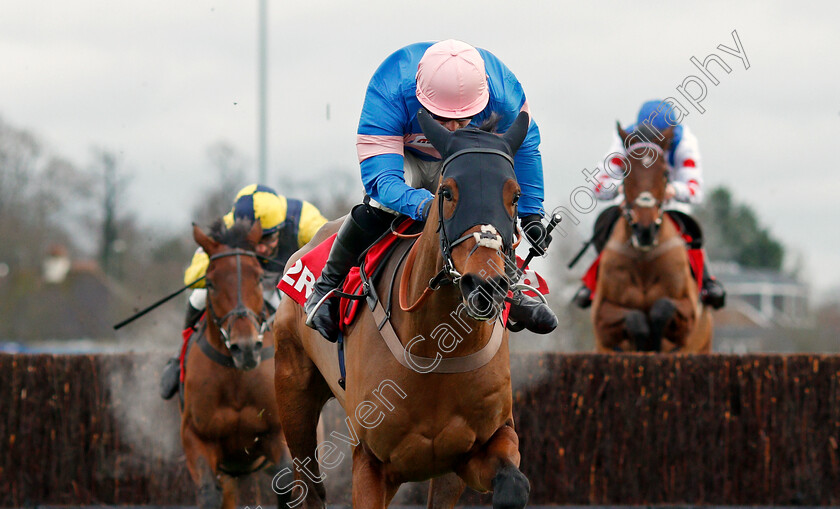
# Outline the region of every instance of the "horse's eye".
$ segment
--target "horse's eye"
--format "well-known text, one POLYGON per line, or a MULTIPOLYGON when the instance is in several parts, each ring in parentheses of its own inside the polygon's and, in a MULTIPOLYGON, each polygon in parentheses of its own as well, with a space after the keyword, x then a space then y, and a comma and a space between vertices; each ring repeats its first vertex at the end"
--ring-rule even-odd
POLYGON ((452 194, 451 189, 447 187, 443 187, 440 191, 440 195, 447 201, 452 201, 453 197, 452 194))
POLYGON ((517 204, 521 196, 521 193, 515 193, 513 197, 512 203, 515 205, 516 204, 517 204))

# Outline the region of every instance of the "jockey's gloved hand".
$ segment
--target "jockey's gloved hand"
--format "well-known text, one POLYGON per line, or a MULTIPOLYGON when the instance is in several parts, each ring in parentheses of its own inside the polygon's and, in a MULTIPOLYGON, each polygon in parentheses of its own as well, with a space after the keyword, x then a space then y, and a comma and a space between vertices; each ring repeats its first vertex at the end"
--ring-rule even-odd
POLYGON ((541 221, 541 215, 537 214, 532 214, 520 218, 520 225, 522 230, 533 247, 535 247, 542 254, 545 252, 552 239, 547 233, 546 228, 541 221))
POLYGON ((422 220, 425 221, 428 217, 432 203, 434 200, 430 197, 422 206, 422 220))

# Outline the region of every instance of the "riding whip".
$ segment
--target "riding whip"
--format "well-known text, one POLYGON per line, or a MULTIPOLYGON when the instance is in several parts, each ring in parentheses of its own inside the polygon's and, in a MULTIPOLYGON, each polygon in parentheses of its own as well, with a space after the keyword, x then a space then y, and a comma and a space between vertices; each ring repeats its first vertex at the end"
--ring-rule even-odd
MULTIPOLYGON (((532 260, 535 257, 541 255, 540 251, 536 250, 538 249, 532 245, 529 250, 528 254, 520 268, 520 270, 524 270, 532 260)), ((556 226, 558 224, 562 221, 562 217, 558 214, 554 214, 546 227, 546 238, 550 237, 551 233, 556 226)))
POLYGON ((594 236, 588 240, 582 247, 575 257, 571 260, 567 266, 570 269, 575 265, 593 242, 595 237, 594 236))
POLYGON ((146 308, 138 312, 132 316, 114 325, 112 329, 117 330, 126 325, 139 318, 175 297, 181 293, 206 277, 207 276, 201 276, 201 277, 173 293, 165 297, 146 308))

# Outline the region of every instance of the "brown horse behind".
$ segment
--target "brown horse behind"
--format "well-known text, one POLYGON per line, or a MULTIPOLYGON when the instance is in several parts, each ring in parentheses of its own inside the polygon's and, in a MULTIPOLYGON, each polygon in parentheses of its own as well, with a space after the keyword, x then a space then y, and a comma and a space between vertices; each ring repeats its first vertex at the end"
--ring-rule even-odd
POLYGON ((616 351, 708 352, 711 348, 712 320, 709 310, 700 303, 696 281, 692 276, 685 245, 675 224, 663 214, 662 206, 668 177, 668 169, 665 157, 673 136, 673 128, 665 130, 658 140, 652 133, 644 138, 636 134, 628 134, 618 125, 618 132, 626 148, 623 213, 616 223, 601 256, 597 285, 593 300, 592 313, 597 349, 601 351, 616 351))
MULTIPOLYGON (((236 507, 237 478, 262 468, 272 475, 287 456, 273 390, 274 369, 272 362, 261 362, 262 335, 264 331, 263 300, 260 279, 263 271, 253 250, 260 238, 262 230, 259 222, 238 221, 230 230, 219 220, 214 226, 210 236, 194 225, 193 236, 210 258, 205 280, 208 291, 205 338, 218 360, 212 360, 196 343, 190 349, 186 361, 181 430, 182 442, 190 474, 197 487, 197 501, 200 508, 236 507), (224 366, 216 361, 227 362, 224 366)), ((287 507, 288 495, 278 496, 279 507, 287 507)))
MULTIPOLYGON (((374 317, 367 306, 346 334, 346 390, 340 386, 336 346, 305 325, 302 307, 285 298, 281 303, 275 323, 276 390, 283 429, 296 465, 306 465, 295 474, 306 507, 325 507, 324 477, 343 459, 327 441, 317 445, 315 428, 323 404, 333 395, 347 412, 347 429, 330 436, 352 444, 353 507, 382 509, 390 503, 401 483, 431 479, 429 507, 452 507, 466 486, 484 492, 493 490, 494 507, 523 508, 528 499, 529 482, 519 470, 518 438, 514 430, 507 331, 498 318, 508 286, 502 244, 490 248, 492 240, 504 241, 504 249, 509 251, 513 238, 492 234, 486 220, 459 232, 445 224, 470 213, 478 199, 489 204, 501 224, 492 224, 498 232, 512 231, 519 189, 510 164, 499 154, 473 152, 453 158, 473 177, 459 178, 456 163, 445 167, 426 224, 404 264, 399 256, 390 259, 375 290, 386 307, 391 301, 390 323, 396 333, 396 348, 391 350, 379 329, 383 316, 374 317), (444 273, 449 283, 428 291, 431 278, 444 273), (507 166, 508 173, 491 177, 489 165, 507 166), (398 286, 390 287, 391 278, 408 286, 402 300, 398 286)), ((458 137, 474 136, 477 147, 502 141, 511 158, 523 139, 530 119, 523 113, 504 138, 462 130, 450 134, 422 111, 419 117, 425 133, 444 158, 456 151, 458 137)), ((311 248, 338 228, 338 223, 327 224, 304 251, 311 248)), ((287 269, 304 253, 300 251, 289 260, 287 269)))

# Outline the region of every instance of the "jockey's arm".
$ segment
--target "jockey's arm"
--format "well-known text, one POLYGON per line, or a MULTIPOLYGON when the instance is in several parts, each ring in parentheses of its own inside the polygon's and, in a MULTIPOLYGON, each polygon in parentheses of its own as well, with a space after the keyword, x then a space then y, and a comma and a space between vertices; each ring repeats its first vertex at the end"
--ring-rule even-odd
POLYGON ((604 158, 596 163, 597 172, 595 176, 595 183, 591 181, 596 198, 603 201, 610 201, 615 199, 621 192, 621 185, 623 181, 625 170, 625 151, 622 142, 618 135, 614 133, 611 145, 604 158))
POLYGON ((302 247, 310 241, 318 230, 328 221, 313 204, 303 201, 298 229, 298 248, 302 247))
POLYGON ((513 73, 496 57, 488 52, 482 52, 489 75, 498 77, 495 90, 490 100, 487 111, 499 113, 500 117, 498 128, 499 132, 506 132, 522 111, 526 111, 531 118, 528 131, 524 140, 514 157, 514 169, 521 191, 521 195, 518 205, 518 216, 522 218, 534 214, 543 215, 544 189, 543 165, 539 147, 541 140, 539 128, 531 113, 522 85, 513 73))
MULTIPOLYGON (((185 271, 184 278, 184 284, 186 285, 191 283, 197 279, 205 276, 209 263, 209 257, 202 248, 198 247, 196 250, 189 266, 185 271)), ((189 297, 189 304, 193 310, 198 311, 205 309, 207 292, 204 278, 191 286, 192 291, 189 297)))
POLYGON ((427 189, 415 189, 406 184, 404 176, 403 158, 402 154, 382 154, 361 161, 361 171, 362 181, 366 192, 375 200, 386 207, 417 220, 422 220, 425 204, 435 197, 427 189))
POLYGON ((674 153, 674 163, 670 175, 670 184, 674 190, 674 199, 681 202, 692 204, 698 204, 702 202, 703 196, 703 181, 701 160, 696 137, 684 126, 683 136, 674 153))
MULTIPOLYGON (((187 285, 204 276, 209 265, 209 258, 202 248, 198 247, 195 252, 189 266, 185 271, 184 278, 184 284, 187 285)), ((205 281, 202 279, 190 287, 195 289, 205 288, 205 281)))
POLYGON ((398 68, 385 62, 375 73, 368 86, 357 132, 357 151, 360 164, 362 181, 366 192, 370 197, 386 207, 417 220, 423 219, 424 205, 434 197, 427 189, 414 189, 405 182, 403 152, 404 154, 404 136, 407 131, 406 123, 411 118, 404 99, 399 90, 400 78, 398 68))
POLYGON ((514 157, 514 169, 521 191, 521 195, 518 205, 518 217, 523 217, 533 214, 543 215, 544 188, 543 167, 539 147, 540 139, 539 130, 536 123, 532 121, 527 136, 514 157))

